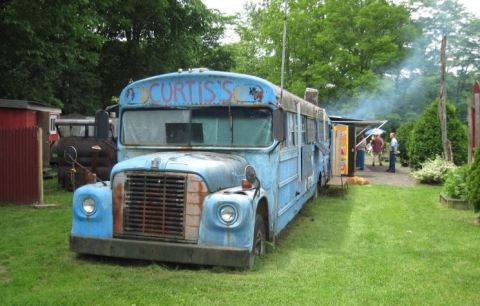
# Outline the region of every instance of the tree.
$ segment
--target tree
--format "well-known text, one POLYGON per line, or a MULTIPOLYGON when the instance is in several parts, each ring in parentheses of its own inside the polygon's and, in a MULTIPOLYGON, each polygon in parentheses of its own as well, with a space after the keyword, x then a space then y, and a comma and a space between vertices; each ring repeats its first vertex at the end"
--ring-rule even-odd
MULTIPOLYGON (((440 126, 440 122, 438 118, 438 98, 428 106, 416 123, 410 136, 409 143, 409 149, 408 153, 410 158, 410 166, 413 168, 418 168, 422 162, 428 159, 434 159, 436 155, 441 155, 443 151, 441 137, 440 126)), ((452 143, 453 156, 455 164, 460 165, 465 164, 467 157, 467 139, 466 126, 457 118, 455 106, 448 102, 446 103, 446 113, 448 118, 447 127, 452 143)))
POLYGON ((111 103, 112 96, 117 96, 122 88, 131 80, 184 68, 204 66, 228 70, 233 63, 230 49, 220 45, 219 40, 223 34, 225 24, 229 20, 217 12, 208 10, 200 0, 164 0, 128 1, 112 0, 92 2, 87 0, 57 1, 50 0, 38 1, 13 0, 0 2, 0 39, 2 43, 0 50, 0 97, 9 98, 35 100, 62 107, 64 113, 76 112, 90 115, 99 108, 111 103))
POLYGON ((448 138, 447 124, 446 103, 447 98, 446 81, 446 54, 447 37, 443 35, 441 46, 441 58, 440 81, 440 94, 438 106, 438 115, 440 123, 441 137, 442 141, 443 153, 444 159, 450 162, 454 161, 453 160, 451 144, 450 140, 448 138))
POLYGON ((187 68, 203 66, 228 70, 233 63, 228 48, 220 47, 219 40, 223 34, 225 24, 229 18, 220 16, 218 12, 208 10, 200 0, 181 1, 167 0, 125 1, 111 0, 103 4, 99 12, 105 22, 99 31, 107 40, 101 51, 100 71, 102 78, 102 97, 103 103, 109 103, 111 97, 119 94, 121 89, 130 81, 162 73, 176 71, 180 68, 187 68))
MULTIPOLYGON (((327 0, 323 3, 314 1, 297 0, 289 2, 287 43, 286 88, 298 95, 302 95, 305 87, 313 87, 319 89, 319 99, 324 106, 331 105, 347 104, 353 101, 349 97, 355 96, 360 91, 375 89, 379 79, 390 65, 401 61, 406 54, 405 45, 412 39, 408 12, 405 8, 385 1, 327 0)), ((237 70, 262 76, 275 83, 280 83, 280 74, 282 35, 281 31, 283 18, 282 1, 273 0, 258 6, 251 6, 248 11, 247 25, 239 28, 241 40, 240 44, 246 51, 237 55, 237 70)))
POLYGON ((0 40, 2 44, 0 51, 0 73, 2 80, 0 84, 0 96, 6 98, 35 100, 64 108, 67 112, 91 108, 92 104, 98 99, 99 78, 95 70, 98 60, 98 55, 102 42, 102 37, 95 31, 98 21, 94 8, 86 1, 71 1, 67 2, 49 1, 33 1, 17 0, 0 3, 0 40))
POLYGON ((466 181, 467 199, 474 207, 475 212, 480 211, 480 149, 477 148, 474 158, 473 163, 472 163, 467 175, 466 181))
POLYGON ((415 124, 414 122, 410 121, 411 122, 406 122, 400 125, 400 126, 396 131, 396 136, 398 140, 399 143, 400 157, 402 160, 409 160, 409 156, 408 153, 410 149, 410 137, 411 133, 414 128, 415 124))

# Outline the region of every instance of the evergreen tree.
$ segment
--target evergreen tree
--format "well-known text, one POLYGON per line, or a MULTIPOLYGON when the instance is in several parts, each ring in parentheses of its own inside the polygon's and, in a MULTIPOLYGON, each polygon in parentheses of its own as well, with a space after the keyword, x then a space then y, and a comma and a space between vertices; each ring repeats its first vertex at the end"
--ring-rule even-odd
MULTIPOLYGON (((415 125, 410 136, 409 143, 409 149, 408 154, 410 158, 410 166, 413 168, 418 168, 422 162, 428 159, 434 159, 436 155, 442 155, 443 150, 441 141, 440 124, 437 111, 438 107, 438 100, 434 100, 425 110, 415 125)), ((458 119, 455 108, 451 103, 447 102, 447 116, 448 120, 447 124, 448 134, 451 140, 454 160, 455 164, 460 165, 465 164, 467 157, 467 137, 466 126, 458 119)))

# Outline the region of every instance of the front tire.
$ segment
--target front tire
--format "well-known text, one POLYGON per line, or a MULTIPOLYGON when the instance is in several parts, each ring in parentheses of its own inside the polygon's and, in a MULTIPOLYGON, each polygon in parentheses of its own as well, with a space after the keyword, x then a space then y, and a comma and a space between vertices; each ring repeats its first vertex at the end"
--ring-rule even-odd
POLYGON ((261 215, 257 214, 255 220, 254 232, 252 249, 250 255, 250 262, 249 267, 252 268, 254 267, 255 261, 258 256, 263 256, 266 252, 266 232, 265 225, 263 219, 261 215))

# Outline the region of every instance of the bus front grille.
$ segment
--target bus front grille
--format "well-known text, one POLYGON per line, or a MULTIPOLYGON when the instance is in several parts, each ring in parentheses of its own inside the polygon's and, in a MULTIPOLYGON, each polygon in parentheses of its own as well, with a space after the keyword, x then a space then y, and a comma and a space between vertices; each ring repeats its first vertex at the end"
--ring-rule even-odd
POLYGON ((123 227, 123 236, 170 241, 182 241, 185 237, 184 229, 186 186, 187 174, 157 172, 135 171, 128 171, 126 175, 124 194, 123 227))

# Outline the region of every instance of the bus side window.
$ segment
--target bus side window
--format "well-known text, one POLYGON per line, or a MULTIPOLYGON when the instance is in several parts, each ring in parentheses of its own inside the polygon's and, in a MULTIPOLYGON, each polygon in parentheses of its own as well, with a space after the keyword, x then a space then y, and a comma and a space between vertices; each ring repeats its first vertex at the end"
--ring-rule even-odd
POLYGON ((287 113, 287 123, 288 127, 287 144, 289 146, 295 146, 296 144, 296 139, 295 135, 297 131, 296 126, 296 114, 294 113, 287 113))
POLYGON ((307 120, 305 116, 301 116, 302 125, 301 127, 302 135, 301 144, 305 144, 307 143, 306 126, 306 120, 307 120))
POLYGON ((321 120, 319 120, 318 123, 318 133, 317 138, 319 142, 321 142, 325 141, 324 137, 325 121, 321 120))
POLYGON ((307 143, 311 144, 315 142, 317 134, 315 121, 313 119, 309 119, 308 117, 307 122, 307 143))

